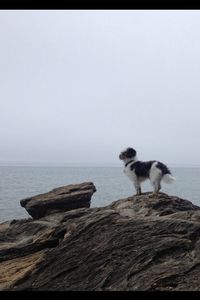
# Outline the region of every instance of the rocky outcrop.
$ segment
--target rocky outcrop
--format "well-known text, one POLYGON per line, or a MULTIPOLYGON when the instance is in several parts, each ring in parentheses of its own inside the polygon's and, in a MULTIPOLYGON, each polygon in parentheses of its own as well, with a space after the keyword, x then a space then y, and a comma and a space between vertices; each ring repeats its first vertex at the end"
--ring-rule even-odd
POLYGON ((0 290, 18 291, 23 290, 37 291, 41 290, 56 291, 93 291, 122 291, 131 290, 135 291, 172 290, 200 290, 200 208, 194 205, 189 201, 161 193, 157 198, 151 198, 149 192, 140 196, 135 196, 116 201, 106 207, 94 208, 81 208, 68 211, 62 211, 49 214, 37 220, 29 219, 15 220, 0 224, 0 290))
POLYGON ((62 211, 67 211, 73 209, 85 207, 87 208, 91 206, 90 205, 91 198, 96 189, 92 182, 85 182, 87 183, 69 185, 57 188, 47 193, 42 194, 32 197, 27 198, 20 201, 21 206, 25 208, 30 215, 35 219, 37 219, 49 214, 62 211))

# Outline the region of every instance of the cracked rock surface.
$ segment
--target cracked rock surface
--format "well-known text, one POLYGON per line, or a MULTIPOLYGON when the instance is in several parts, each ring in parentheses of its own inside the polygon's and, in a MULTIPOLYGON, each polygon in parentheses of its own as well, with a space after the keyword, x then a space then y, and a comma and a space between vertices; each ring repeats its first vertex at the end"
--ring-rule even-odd
POLYGON ((152 198, 148 192, 142 195, 119 200, 107 206, 98 208, 80 208, 67 211, 55 211, 36 220, 27 219, 8 221, 0 224, 0 290, 27 290, 90 291, 94 290, 101 291, 105 290, 116 291, 137 290, 141 291, 158 290, 200 290, 200 207, 194 205, 189 201, 162 193, 156 198, 152 198))
POLYGON ((30 215, 35 219, 37 219, 49 214, 61 211, 65 211, 78 208, 85 207, 90 207, 91 198, 96 189, 92 182, 86 182, 79 184, 73 184, 53 189, 53 190, 47 193, 42 194, 27 198, 20 201, 21 206, 25 208, 30 215))

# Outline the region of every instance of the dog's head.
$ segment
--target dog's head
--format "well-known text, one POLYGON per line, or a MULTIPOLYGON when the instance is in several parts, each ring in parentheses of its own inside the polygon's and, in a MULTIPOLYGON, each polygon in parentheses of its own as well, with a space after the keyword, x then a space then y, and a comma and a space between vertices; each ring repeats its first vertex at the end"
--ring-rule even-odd
POLYGON ((124 151, 121 152, 119 156, 119 159, 122 160, 128 159, 130 158, 134 158, 136 155, 136 151, 132 148, 128 147, 130 148, 128 148, 124 151))

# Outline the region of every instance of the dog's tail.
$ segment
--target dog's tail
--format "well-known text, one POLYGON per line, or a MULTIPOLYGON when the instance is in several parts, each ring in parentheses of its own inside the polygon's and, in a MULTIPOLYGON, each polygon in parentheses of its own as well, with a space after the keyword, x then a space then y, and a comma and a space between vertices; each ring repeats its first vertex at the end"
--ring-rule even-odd
POLYGON ((168 174, 164 174, 162 178, 163 182, 170 184, 171 183, 175 181, 176 180, 175 177, 174 178, 171 174, 167 173, 168 174))

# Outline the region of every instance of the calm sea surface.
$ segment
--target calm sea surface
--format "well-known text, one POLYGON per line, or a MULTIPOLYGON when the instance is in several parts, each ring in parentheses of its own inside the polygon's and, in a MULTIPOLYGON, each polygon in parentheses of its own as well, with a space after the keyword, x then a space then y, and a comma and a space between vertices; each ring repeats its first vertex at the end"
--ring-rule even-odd
MULTIPOLYGON (((91 203, 91 207, 98 207, 107 205, 116 200, 130 196, 135 192, 131 182, 123 173, 123 167, 22 167, 0 166, 0 222, 7 220, 25 218, 30 217, 25 209, 20 206, 20 200, 24 198, 38 194, 47 192, 54 188, 65 185, 71 184, 75 184, 87 181, 91 181, 95 184, 97 191, 92 197, 91 203)), ((167 193, 170 195, 175 195, 191 201, 195 204, 200 206, 200 168, 170 168, 177 181, 169 185, 163 183, 162 191, 167 193)), ((152 190, 150 183, 146 182, 142 184, 143 191, 149 191, 152 190)))

